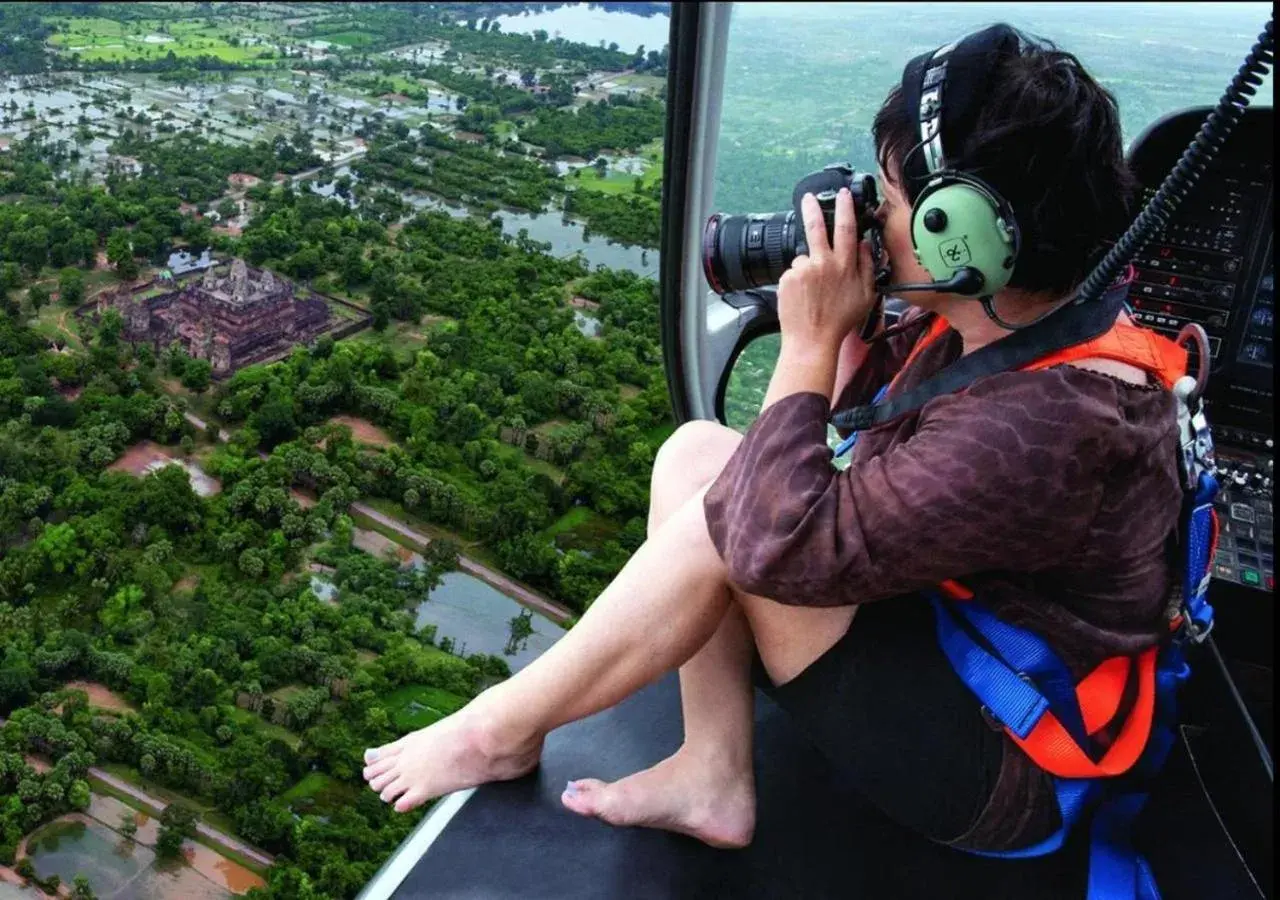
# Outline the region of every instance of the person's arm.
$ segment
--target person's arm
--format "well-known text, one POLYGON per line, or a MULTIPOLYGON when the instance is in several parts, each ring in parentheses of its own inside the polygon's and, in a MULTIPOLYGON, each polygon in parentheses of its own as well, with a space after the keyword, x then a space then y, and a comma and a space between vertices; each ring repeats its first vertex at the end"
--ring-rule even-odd
POLYGON ((834 385, 830 395, 830 402, 833 409, 853 376, 868 358, 871 345, 864 341, 856 331, 849 331, 839 349, 834 385))
POLYGON ((824 606, 848 605, 928 588, 943 580, 991 570, 1033 571, 1063 563, 1080 544, 1101 503, 1104 470, 1117 464, 1108 436, 1123 425, 1113 387, 1102 381, 1083 391, 1059 370, 996 375, 978 382, 966 392, 934 400, 914 437, 883 454, 837 471, 826 443, 827 392, 820 389, 822 370, 798 366, 780 386, 813 387, 780 398, 756 421, 704 498, 709 533, 736 587, 786 604, 824 606), (1054 416, 1042 416, 1045 396, 1055 396, 1054 416))

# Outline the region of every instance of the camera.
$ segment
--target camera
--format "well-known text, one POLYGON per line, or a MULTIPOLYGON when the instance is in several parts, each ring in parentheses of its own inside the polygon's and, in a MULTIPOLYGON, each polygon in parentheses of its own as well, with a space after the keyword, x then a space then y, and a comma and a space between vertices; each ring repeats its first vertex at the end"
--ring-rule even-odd
POLYGON ((794 188, 792 209, 784 212, 729 215, 718 213, 711 216, 704 227, 701 246, 704 275, 714 291, 724 294, 776 284, 797 255, 808 254, 801 204, 805 193, 813 193, 821 206, 829 241, 834 237, 836 197, 840 188, 849 188, 853 200, 860 239, 868 234, 877 268, 877 284, 887 279, 888 271, 880 272, 881 251, 880 224, 874 216, 878 206, 876 183, 872 175, 855 171, 849 164, 838 163, 804 176, 794 188))

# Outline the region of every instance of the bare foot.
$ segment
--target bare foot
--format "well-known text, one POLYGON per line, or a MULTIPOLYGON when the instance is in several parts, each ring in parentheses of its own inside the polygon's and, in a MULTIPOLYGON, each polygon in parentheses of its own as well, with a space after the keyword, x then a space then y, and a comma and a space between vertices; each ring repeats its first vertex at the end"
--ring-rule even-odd
POLYGON ((472 704, 432 725, 411 733, 392 743, 366 751, 363 775, 372 789, 379 792, 383 802, 394 802, 396 812, 406 812, 433 798, 455 791, 494 781, 515 779, 533 770, 538 764, 543 742, 542 736, 527 741, 500 738, 484 708, 476 704, 472 704))
POLYGON ((743 848, 752 841, 756 816, 754 776, 749 763, 733 767, 723 759, 697 755, 683 748, 653 767, 612 783, 589 779, 570 782, 562 796, 562 804, 580 815, 597 817, 613 825, 652 827, 686 834, 717 848, 743 848))

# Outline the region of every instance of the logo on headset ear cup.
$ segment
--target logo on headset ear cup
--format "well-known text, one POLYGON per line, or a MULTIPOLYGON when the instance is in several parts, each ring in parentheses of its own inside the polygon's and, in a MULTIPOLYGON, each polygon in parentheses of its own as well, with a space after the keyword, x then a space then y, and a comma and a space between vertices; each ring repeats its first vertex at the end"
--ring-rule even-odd
POLYGON ((952 176, 944 176, 934 180, 922 190, 913 210, 911 231, 917 259, 936 281, 951 279, 961 267, 977 269, 983 276, 982 294, 993 294, 1006 286, 1012 274, 1012 265, 1006 265, 1016 252, 1013 228, 1002 217, 999 202, 975 183, 952 176))

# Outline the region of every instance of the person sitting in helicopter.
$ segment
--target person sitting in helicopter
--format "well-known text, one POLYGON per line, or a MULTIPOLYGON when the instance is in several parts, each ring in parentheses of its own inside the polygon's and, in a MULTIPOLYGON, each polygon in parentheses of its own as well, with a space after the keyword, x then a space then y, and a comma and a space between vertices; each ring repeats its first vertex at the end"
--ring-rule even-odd
MULTIPOLYGON (((871 250, 860 234, 850 194, 839 193, 831 238, 812 195, 802 205, 809 254, 797 256, 777 287, 782 349, 759 416, 745 435, 708 420, 685 423, 663 444, 654 463, 647 539, 573 629, 537 660, 448 718, 366 753, 364 777, 399 812, 451 791, 531 772, 548 731, 612 706, 671 670, 679 670, 685 738, 675 755, 612 784, 585 776, 564 788, 564 807, 614 824, 669 829, 722 848, 749 844, 756 818, 752 751, 753 681, 773 697, 830 761, 834 772, 896 820, 935 840, 966 849, 999 851, 1035 843, 1061 825, 1049 777, 1011 742, 960 680, 941 650, 925 589, 959 578, 1002 620, 1042 633, 1078 678, 1105 659, 1154 647, 1165 629, 1164 609, 1177 573, 1172 552, 1181 501, 1174 399, 1144 368, 1105 357, 992 375, 861 434, 846 470, 834 468, 826 428, 830 410, 865 403, 892 381, 891 397, 1009 333, 1004 325, 1029 323, 1068 300, 1126 224, 1138 186, 1125 162, 1117 104, 1069 52, 1021 36, 988 55, 965 89, 980 98, 967 122, 942 124, 949 168, 979 176, 1013 207, 1022 238, 1011 278, 992 298, 998 321, 971 297, 941 292, 916 292, 903 331, 869 344, 859 337, 869 316, 879 316, 871 250)), ((876 116, 873 127, 883 199, 876 212, 895 282, 929 281, 912 239, 913 205, 921 190, 919 120, 902 87, 893 88, 876 116)))

